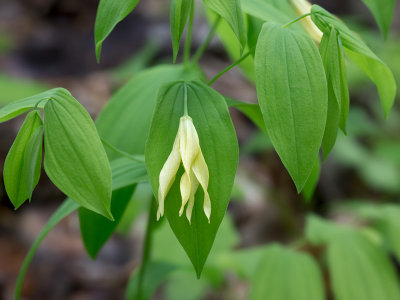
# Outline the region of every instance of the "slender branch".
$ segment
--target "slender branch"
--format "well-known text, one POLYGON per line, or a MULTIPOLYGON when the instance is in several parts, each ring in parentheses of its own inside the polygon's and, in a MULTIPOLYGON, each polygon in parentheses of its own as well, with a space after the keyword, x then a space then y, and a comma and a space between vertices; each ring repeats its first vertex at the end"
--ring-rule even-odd
POLYGON ((148 221, 146 229, 145 238, 143 247, 141 264, 138 276, 138 283, 137 294, 135 299, 142 299, 143 295, 143 286, 147 267, 149 262, 151 251, 152 241, 152 237, 153 233, 156 223, 155 224, 156 216, 156 202, 154 198, 152 198, 150 203, 148 221))
POLYGON ((208 83, 209 87, 211 85, 218 79, 227 72, 239 64, 247 58, 252 52, 252 50, 249 50, 249 51, 236 61, 234 63, 227 67, 216 75, 213 79, 211 79, 208 83))
POLYGON ((103 139, 101 137, 101 141, 103 144, 105 146, 114 152, 133 161, 141 163, 144 163, 144 160, 142 160, 135 156, 123 151, 118 149, 103 139))
POLYGON ((286 24, 282 26, 282 28, 286 28, 291 25, 306 17, 310 16, 314 13, 312 12, 305 14, 297 18, 286 24))
POLYGON ((208 47, 214 35, 215 31, 219 24, 221 19, 222 18, 218 15, 209 31, 209 32, 205 39, 194 55, 192 60, 193 62, 197 62, 204 53, 205 51, 208 47))
POLYGON ((190 57, 191 43, 193 26, 194 14, 194 2, 193 0, 190 11, 189 21, 186 38, 184 49, 184 55, 183 60, 186 65, 189 61, 190 57))

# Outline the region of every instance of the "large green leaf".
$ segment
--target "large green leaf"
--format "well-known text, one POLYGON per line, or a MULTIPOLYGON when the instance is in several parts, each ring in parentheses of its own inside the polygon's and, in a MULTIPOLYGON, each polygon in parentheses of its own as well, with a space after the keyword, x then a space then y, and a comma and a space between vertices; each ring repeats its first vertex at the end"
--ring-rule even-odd
POLYGON ((396 0, 362 0, 371 11, 378 24, 379 27, 384 37, 387 38, 393 19, 395 6, 396 4, 396 0))
POLYGON ((324 291, 324 287, 321 274, 315 261, 308 254, 296 252, 278 245, 272 245, 267 248, 263 257, 259 263, 258 268, 251 282, 252 286, 250 295, 250 299, 257 300, 276 300, 280 299, 289 300, 321 300, 325 299, 324 291))
POLYGON ((110 162, 111 167, 112 171, 112 189, 115 190, 128 186, 134 183, 138 183, 147 182, 148 180, 147 172, 146 167, 144 163, 139 163, 131 160, 131 159, 124 157, 120 157, 122 158, 115 159, 110 162))
POLYGON ((337 30, 334 28, 329 28, 324 34, 320 46, 320 50, 326 74, 328 87, 328 107, 326 127, 322 144, 323 157, 325 159, 331 151, 336 141, 338 130, 340 125, 344 131, 349 108, 349 96, 345 66, 344 61, 344 55, 341 46, 337 30))
POLYGON ((242 52, 246 45, 247 41, 247 35, 241 5, 241 0, 203 0, 206 6, 213 11, 222 17, 229 25, 235 34, 239 42, 241 51, 242 52))
POLYGON ((329 243, 328 250, 328 261, 334 295, 336 300, 348 300, 361 299, 366 300, 389 299, 400 299, 400 293, 397 276, 389 258, 382 248, 380 248, 365 237, 359 233, 350 230, 344 231, 329 243))
POLYGON ((44 109, 45 113, 45 146, 44 167, 46 172, 50 179, 60 190, 79 204, 95 212, 112 219, 110 208, 112 183, 111 168, 104 149, 93 122, 90 116, 80 103, 66 90, 55 95, 46 104, 44 109))
POLYGON ((184 29, 188 19, 191 8, 194 4, 193 0, 171 0, 170 17, 170 24, 171 34, 173 49, 173 62, 175 63, 178 54, 180 42, 184 29))
MULTIPOLYGON (((101 137, 119 149, 132 154, 143 154, 150 127, 152 117, 156 103, 158 90, 161 84, 177 80, 190 80, 202 78, 202 75, 198 69, 194 67, 186 67, 179 65, 162 65, 144 71, 135 76, 119 90, 114 95, 103 110, 96 121, 96 125, 101 137)), ((118 156, 116 153, 108 152, 110 160, 118 156)))
POLYGON ((357 34, 353 32, 342 22, 337 18, 316 4, 312 6, 312 19, 322 32, 326 32, 331 27, 335 28, 339 33, 345 52, 350 59, 355 62, 358 66, 374 83, 377 87, 378 91, 385 114, 387 116, 394 102, 397 86, 392 73, 385 63, 376 56, 361 39, 357 34))
POLYGON ((38 110, 34 110, 28 114, 5 160, 4 167, 4 182, 7 194, 16 209, 24 203, 28 198, 30 199, 33 191, 39 180, 41 167, 42 151, 43 123, 40 114, 38 110))
POLYGON ((282 161, 292 178, 299 192, 301 191, 311 173, 318 154, 325 128, 327 109, 327 85, 322 60, 314 43, 307 35, 284 28, 274 23, 266 23, 263 27, 257 44, 255 58, 256 83, 258 99, 270 139, 282 161))
POLYGON ((98 62, 100 59, 102 45, 104 41, 112 31, 117 24, 121 21, 135 8, 139 1, 140 0, 100 0, 97 12, 95 24, 95 43, 96 55, 98 62))
POLYGON ((165 213, 172 229, 195 267, 198 277, 200 275, 207 257, 212 246, 219 226, 224 216, 228 204, 237 166, 238 156, 238 148, 236 136, 224 98, 215 91, 202 83, 193 81, 194 82, 178 82, 163 86, 160 91, 159 98, 153 119, 145 154, 148 172, 153 190, 156 196, 159 185, 159 174, 172 148, 178 130, 179 120, 184 114, 184 91, 187 87, 187 103, 188 113, 191 117, 198 134, 202 151, 209 170, 209 182, 208 191, 211 201, 211 219, 209 224, 203 210, 203 193, 201 188, 197 193, 192 216, 191 225, 184 216, 179 217, 179 209, 181 205, 181 197, 179 187, 179 183, 182 172, 182 167, 178 172, 175 180, 165 200, 165 213))

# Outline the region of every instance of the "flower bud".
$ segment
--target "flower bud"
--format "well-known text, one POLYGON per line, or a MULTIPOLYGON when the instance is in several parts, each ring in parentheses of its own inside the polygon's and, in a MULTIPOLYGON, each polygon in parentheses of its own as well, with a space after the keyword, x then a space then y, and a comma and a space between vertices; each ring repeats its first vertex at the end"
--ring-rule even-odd
MULTIPOLYGON (((308 16, 300 20, 301 24, 302 22, 303 27, 307 33, 314 41, 315 42, 319 44, 321 41, 323 34, 317 26, 315 25, 310 16, 308 16)), ((306 0, 291 0, 291 3, 296 12, 297 15, 300 16, 307 14, 311 12, 312 4, 310 3, 306 0)))

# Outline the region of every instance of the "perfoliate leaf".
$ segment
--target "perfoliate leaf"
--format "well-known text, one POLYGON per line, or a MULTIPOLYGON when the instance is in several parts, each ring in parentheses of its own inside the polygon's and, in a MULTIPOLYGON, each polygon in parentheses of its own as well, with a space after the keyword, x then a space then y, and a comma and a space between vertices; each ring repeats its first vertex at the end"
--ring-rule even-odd
POLYGON ((112 31, 116 25, 126 17, 136 6, 140 0, 100 0, 97 12, 95 24, 95 41, 96 57, 98 62, 100 61, 100 57, 101 53, 102 45, 104 41, 112 31))
POLYGON ((337 18, 316 4, 312 6, 312 19, 322 32, 326 32, 331 27, 335 28, 339 33, 339 36, 345 51, 348 57, 357 64, 360 69, 372 80, 377 87, 378 91, 385 114, 387 116, 394 102, 397 88, 393 75, 389 68, 376 56, 360 38, 358 35, 353 32, 342 22, 337 18))
POLYGON ((193 0, 171 0, 170 17, 170 27, 172 40, 173 52, 173 62, 175 63, 178 54, 180 42, 182 35, 190 13, 191 8, 194 4, 193 0))
POLYGON ((278 245, 274 245, 267 248, 263 257, 258 264, 258 268, 252 279, 252 286, 250 294, 250 299, 255 300, 263 299, 264 300, 275 300, 279 299, 292 300, 321 300, 325 299, 322 277, 317 265, 313 258, 307 254, 296 252, 278 245))
POLYGON ((326 122, 327 104, 327 85, 322 60, 314 43, 307 35, 290 30, 274 23, 265 23, 258 39, 255 56, 256 83, 258 99, 268 133, 272 143, 295 184, 298 192, 302 190, 313 169, 321 144, 326 122))
POLYGON ((396 2, 396 0, 362 0, 372 13, 385 39, 387 38, 390 28, 392 24, 396 2))
POLYGON ((4 182, 7 193, 16 210, 29 198, 30 199, 33 191, 39 180, 40 174, 42 154, 43 123, 39 111, 35 110, 28 114, 5 160, 4 167, 4 182))
POLYGON ((224 98, 218 93, 201 82, 193 81, 191 82, 177 82, 166 85, 160 89, 158 101, 153 118, 145 154, 147 167, 151 185, 155 195, 158 195, 160 172, 170 153, 178 130, 180 119, 184 114, 185 89, 187 93, 187 109, 198 135, 201 150, 208 168, 209 176, 208 192, 211 202, 211 218, 209 223, 203 209, 204 192, 202 188, 198 189, 195 195, 194 207, 190 224, 184 215, 178 216, 182 200, 180 190, 180 183, 183 172, 182 166, 178 172, 165 200, 165 213, 171 227, 179 241, 185 250, 195 268, 197 274, 199 277, 212 246, 218 229, 223 219, 229 201, 238 162, 238 146, 235 131, 224 98))
POLYGON ((336 141, 338 130, 340 125, 345 126, 348 112, 349 97, 346 74, 342 49, 339 43, 339 37, 335 28, 329 28, 324 34, 320 46, 320 51, 324 66, 328 85, 328 107, 326 127, 322 143, 323 159, 325 160, 332 149, 336 141))
POLYGON ((44 109, 45 113, 45 149, 44 164, 45 170, 50 179, 60 190, 79 204, 88 209, 112 219, 110 210, 112 178, 110 165, 106 154, 91 117, 83 107, 68 91, 63 91, 53 96, 46 104, 44 109))
POLYGON ((235 34, 240 44, 241 53, 246 46, 247 40, 246 28, 245 25, 240 0, 203 0, 206 6, 213 11, 222 17, 229 25, 235 34))

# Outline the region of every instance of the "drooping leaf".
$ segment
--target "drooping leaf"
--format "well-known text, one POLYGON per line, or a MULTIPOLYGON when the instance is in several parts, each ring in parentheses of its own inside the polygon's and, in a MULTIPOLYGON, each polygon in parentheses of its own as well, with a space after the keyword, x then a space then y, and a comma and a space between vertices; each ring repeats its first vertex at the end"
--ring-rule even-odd
POLYGON ((221 16, 229 25, 235 34, 239 42, 240 46, 241 52, 243 51, 246 45, 247 41, 246 27, 244 22, 242 9, 240 0, 203 0, 206 6, 217 14, 221 16))
POLYGON ((328 262, 335 299, 340 300, 344 300, 363 299, 367 300, 384 299, 400 299, 400 291, 395 270, 387 254, 378 246, 359 233, 349 230, 335 236, 328 246, 328 262))
MULTIPOLYGON (((157 93, 161 84, 177 80, 190 80, 203 78, 201 73, 196 67, 185 67, 181 65, 162 65, 144 71, 135 76, 119 90, 114 95, 103 110, 96 121, 96 125, 100 135, 104 139, 121 150, 133 154, 144 154, 145 145, 149 132, 152 117, 157 99, 157 93)), ((111 161, 119 155, 113 152, 107 152, 111 161)))
POLYGON ((173 50, 173 62, 175 63, 178 54, 180 42, 182 35, 188 19, 191 8, 194 4, 193 0, 171 0, 170 17, 170 27, 172 40, 173 50))
POLYGON ((274 147, 292 178, 299 192, 302 190, 313 169, 321 144, 326 122, 327 104, 327 87, 322 60, 314 43, 308 36, 302 33, 295 32, 274 23, 266 23, 263 27, 257 44, 255 58, 256 83, 258 99, 268 134, 274 147))
POLYGON ((28 114, 5 160, 4 167, 4 182, 7 193, 16 210, 29 198, 30 199, 33 191, 39 181, 42 156, 42 147, 43 123, 40 114, 36 109, 28 114))
POLYGON ((357 64, 360 69, 372 80, 377 87, 378 91, 385 114, 387 116, 394 102, 397 88, 394 78, 392 73, 385 63, 376 56, 361 39, 358 35, 351 31, 344 23, 321 7, 317 5, 313 5, 312 10, 312 19, 323 33, 331 27, 337 29, 345 51, 345 52, 350 59, 357 64))
POLYGON ((348 112, 349 99, 349 95, 347 83, 347 79, 346 74, 343 54, 338 34, 335 28, 329 28, 324 34, 320 46, 320 51, 324 66, 327 79, 328 89, 328 107, 326 127, 322 143, 323 159, 325 160, 332 149, 336 141, 338 130, 340 125, 345 126, 348 112))
POLYGON ((83 107, 68 91, 64 91, 55 95, 46 104, 44 109, 45 113, 45 146, 44 167, 46 172, 50 179, 60 190, 79 204, 88 209, 112 219, 110 209, 112 181, 111 170, 108 159, 91 117, 83 107))
POLYGON ((102 45, 104 41, 112 31, 117 24, 121 21, 135 8, 139 1, 140 0, 100 0, 97 12, 95 24, 95 45, 97 61, 100 61, 100 57, 101 53, 102 45))
POLYGON ((178 82, 163 86, 159 93, 159 98, 153 119, 145 153, 147 169, 154 194, 157 195, 159 184, 159 174, 172 148, 178 130, 179 120, 184 114, 184 96, 185 84, 187 88, 187 100, 188 114, 192 119, 200 140, 200 146, 209 170, 209 180, 208 191, 211 201, 211 219, 209 224, 203 209, 203 190, 199 189, 196 194, 193 212, 190 225, 185 216, 179 217, 179 209, 181 205, 181 197, 179 187, 179 183, 182 173, 182 167, 178 172, 176 179, 168 193, 165 202, 165 213, 171 227, 179 241, 185 250, 196 270, 197 275, 200 275, 215 238, 219 226, 224 216, 229 200, 238 161, 238 148, 236 136, 224 98, 218 93, 201 82, 194 81, 190 82, 178 82))
POLYGON ((261 299, 266 300, 274 300, 278 299, 293 300, 321 300, 325 299, 323 282, 321 274, 315 261, 308 254, 296 252, 278 245, 268 246, 263 257, 259 263, 258 269, 251 280, 252 286, 250 294, 250 299, 257 300, 261 299))
POLYGON ((312 171, 303 189, 302 193, 306 201, 306 202, 310 202, 312 198, 314 195, 319 179, 321 171, 321 165, 320 158, 318 157, 315 163, 312 171))
POLYGON ((390 28, 392 24, 396 2, 396 0, 362 0, 372 13, 385 39, 387 38, 390 28))

